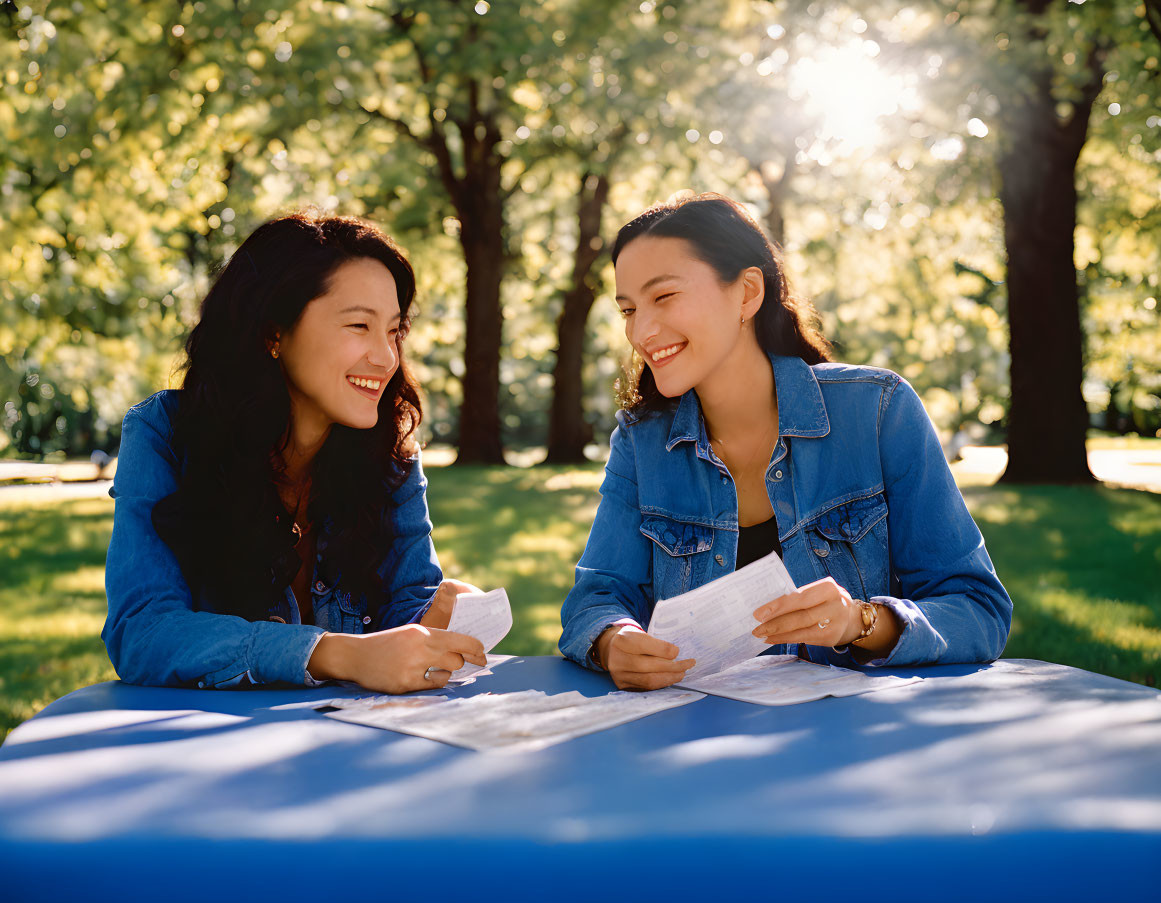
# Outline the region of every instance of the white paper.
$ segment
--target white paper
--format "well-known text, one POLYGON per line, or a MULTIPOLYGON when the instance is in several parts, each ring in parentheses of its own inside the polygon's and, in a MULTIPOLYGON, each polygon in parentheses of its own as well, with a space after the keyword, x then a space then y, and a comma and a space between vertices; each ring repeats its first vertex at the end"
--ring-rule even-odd
POLYGON ((769 706, 789 705, 821 699, 827 696, 844 697, 903 686, 920 681, 919 677, 906 678, 888 674, 871 674, 804 661, 794 656, 759 656, 712 675, 698 679, 682 681, 679 686, 740 701, 769 706))
POLYGON ((704 698, 702 693, 670 687, 648 692, 615 691, 593 699, 575 691, 549 695, 538 689, 499 694, 483 694, 461 699, 442 696, 384 696, 354 700, 331 700, 330 705, 339 710, 324 713, 330 718, 405 733, 471 749, 517 751, 536 750, 704 698))
MULTIPOLYGON (((511 607, 505 589, 501 588, 487 592, 465 593, 458 595, 447 630, 464 634, 477 639, 483 644, 485 653, 489 652, 508 634, 513 622, 511 607)), ((468 663, 453 673, 448 683, 460 683, 469 678, 483 676, 488 667, 468 663)))
POLYGON ((686 675, 687 681, 712 674, 754 657, 771 645, 753 635, 752 631, 760 623, 753 615, 754 610, 767 602, 793 591, 796 587, 777 552, 772 553, 734 572, 681 595, 656 603, 647 632, 678 647, 680 659, 695 658, 697 663, 686 675))

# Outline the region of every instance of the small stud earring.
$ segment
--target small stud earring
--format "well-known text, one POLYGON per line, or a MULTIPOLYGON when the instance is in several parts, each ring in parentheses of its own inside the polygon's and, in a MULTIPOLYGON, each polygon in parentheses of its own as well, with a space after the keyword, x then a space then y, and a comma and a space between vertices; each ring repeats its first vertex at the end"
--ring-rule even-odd
POLYGON ((746 321, 744 316, 742 317, 741 318, 741 324, 744 325, 746 321))

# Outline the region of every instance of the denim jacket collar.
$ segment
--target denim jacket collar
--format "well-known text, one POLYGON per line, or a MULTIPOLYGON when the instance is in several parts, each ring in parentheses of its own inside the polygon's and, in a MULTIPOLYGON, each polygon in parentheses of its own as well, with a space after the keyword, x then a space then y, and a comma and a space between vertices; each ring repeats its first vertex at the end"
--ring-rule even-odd
MULTIPOLYGON (((808 364, 798 357, 770 355, 778 399, 779 436, 818 438, 828 435, 830 427, 821 391, 816 376, 808 364)), ((709 460, 710 446, 696 391, 692 389, 681 397, 666 443, 666 450, 670 451, 681 442, 694 442, 698 456, 709 460)))

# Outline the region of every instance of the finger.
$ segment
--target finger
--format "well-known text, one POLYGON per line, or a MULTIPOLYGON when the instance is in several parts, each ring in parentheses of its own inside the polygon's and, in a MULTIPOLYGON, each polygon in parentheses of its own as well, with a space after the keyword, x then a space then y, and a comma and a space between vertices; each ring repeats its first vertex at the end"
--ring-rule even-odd
POLYGON ((761 637, 780 636, 793 631, 807 630, 812 626, 816 629, 825 629, 836 622, 835 606, 829 601, 807 608, 795 610, 774 617, 755 628, 754 635, 761 637), (824 628, 818 628, 819 623, 824 624, 824 628))
POLYGON ((624 671, 646 673, 683 673, 693 667, 695 663, 694 658, 675 661, 655 656, 627 654, 613 650, 610 654, 608 668, 624 671))
POLYGON ((671 686, 679 681, 685 673, 639 672, 626 671, 618 674, 618 685, 624 689, 645 690, 653 690, 671 686))
POLYGON ((432 671, 430 677, 420 689, 440 688, 444 688, 447 684, 453 673, 449 670, 432 671))
POLYGON ((760 621, 765 621, 776 615, 799 609, 812 607, 831 597, 845 592, 830 576, 779 597, 761 606, 754 611, 754 617, 760 621))
POLYGON ((433 635, 441 650, 459 653, 467 660, 480 665, 486 665, 485 651, 481 642, 476 638, 460 633, 445 630, 433 635))
POLYGON ((613 647, 620 647, 625 653, 655 656, 675 660, 680 652, 677 646, 638 630, 623 630, 613 638, 613 647))
POLYGON ((441 654, 438 658, 434 660, 433 664, 442 670, 453 672, 458 670, 464 666, 466 658, 458 653, 448 651, 441 654))

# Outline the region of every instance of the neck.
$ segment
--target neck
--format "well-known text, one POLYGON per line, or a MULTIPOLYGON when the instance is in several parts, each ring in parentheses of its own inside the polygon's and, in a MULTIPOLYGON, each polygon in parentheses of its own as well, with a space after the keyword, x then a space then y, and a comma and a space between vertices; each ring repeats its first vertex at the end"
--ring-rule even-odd
POLYGON ((292 418, 285 447, 282 452, 282 459, 285 477, 291 484, 300 486, 307 482, 311 465, 329 435, 331 425, 306 422, 302 419, 292 418))
POLYGON ((778 421, 778 407, 772 370, 768 358, 750 331, 743 336, 736 351, 703 383, 695 387, 709 434, 713 439, 729 442, 758 431, 763 432, 772 423, 776 434, 778 421))

